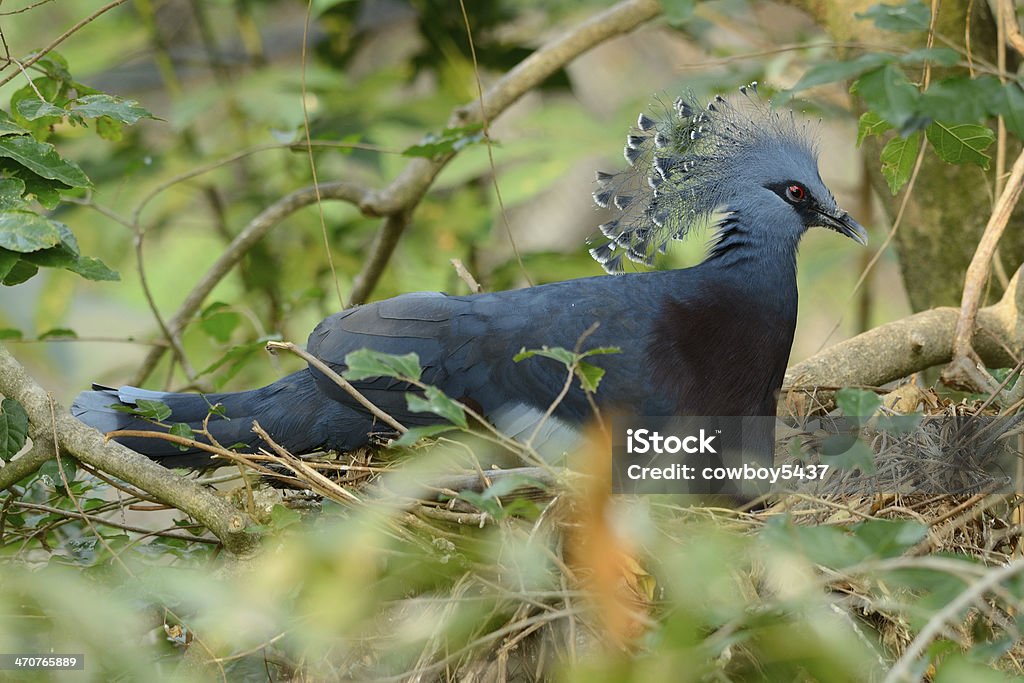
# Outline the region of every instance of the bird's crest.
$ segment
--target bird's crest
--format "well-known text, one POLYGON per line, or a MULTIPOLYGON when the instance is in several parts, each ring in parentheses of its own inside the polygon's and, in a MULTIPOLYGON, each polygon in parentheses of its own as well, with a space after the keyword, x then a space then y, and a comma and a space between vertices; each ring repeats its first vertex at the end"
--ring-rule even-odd
POLYGON ((614 209, 616 217, 599 225, 601 243, 589 250, 591 254, 610 274, 623 272, 624 258, 651 266, 657 253, 665 253, 670 240, 682 239, 694 228, 706 224, 739 188, 736 179, 741 171, 780 144, 793 144, 803 147, 813 156, 808 132, 791 114, 779 113, 758 96, 756 82, 739 89, 742 97, 733 102, 719 95, 702 107, 692 93, 677 98, 670 107, 659 99, 654 114, 640 113, 635 127, 627 137, 623 155, 631 168, 614 174, 598 172, 594 201, 599 207, 614 209))

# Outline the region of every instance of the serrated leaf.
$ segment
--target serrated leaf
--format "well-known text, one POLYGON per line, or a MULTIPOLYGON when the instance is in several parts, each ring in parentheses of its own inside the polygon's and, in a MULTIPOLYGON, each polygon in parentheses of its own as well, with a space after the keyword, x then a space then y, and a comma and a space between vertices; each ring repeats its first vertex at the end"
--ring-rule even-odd
POLYGON ((899 67, 892 64, 888 64, 883 67, 863 75, 854 83, 854 91, 883 119, 888 122, 903 135, 912 132, 921 127, 918 113, 919 91, 906 77, 899 67))
POLYGON ((796 92, 821 85, 851 79, 894 60, 894 56, 876 52, 872 52, 860 56, 852 60, 845 60, 827 61, 816 64, 807 70, 791 91, 796 92))
POLYGON ((27 120, 34 121, 45 116, 61 118, 67 113, 63 108, 54 105, 47 101, 36 98, 34 99, 25 99, 18 102, 16 108, 19 114, 27 120))
POLYGON ((163 421, 170 417, 172 413, 171 409, 167 405, 161 401, 149 399, 137 399, 134 406, 131 409, 132 413, 151 420, 158 421, 163 421))
POLYGON ((208 336, 221 343, 227 343, 230 339, 232 333, 240 322, 242 317, 236 312, 232 311, 225 302, 213 302, 200 313, 200 327, 208 336))
POLYGON ((391 441, 389 445, 395 447, 403 447, 412 446, 421 439, 433 436, 453 430, 455 427, 449 424, 438 424, 421 426, 411 428, 399 438, 391 441))
POLYGON ((370 349, 360 349, 346 355, 345 360, 346 370, 340 374, 348 380, 359 380, 380 377, 407 378, 418 380, 422 372, 418 355, 414 353, 400 355, 384 353, 370 349))
POLYGON ((605 373, 604 369, 581 360, 577 365, 576 372, 580 380, 581 387, 585 392, 592 393, 596 392, 599 384, 605 373))
POLYGON ((875 392, 858 388, 846 387, 838 391, 835 396, 836 405, 846 417, 855 420, 859 418, 867 419, 873 416, 882 406, 882 400, 875 392))
POLYGON ((53 328, 44 332, 38 336, 38 340, 55 339, 76 339, 78 336, 74 330, 67 328, 53 328))
POLYGON ((867 111, 858 119, 858 131, 857 135, 856 146, 860 147, 865 139, 871 136, 880 135, 892 128, 890 124, 884 120, 876 113, 872 111, 867 111))
POLYGON ((0 213, 0 247, 21 253, 28 253, 56 246, 61 240, 61 235, 58 223, 38 214, 28 211, 6 211, 0 213))
POLYGON ((924 31, 928 29, 931 17, 931 11, 928 6, 919 0, 911 0, 898 5, 879 4, 873 6, 864 12, 855 14, 858 19, 873 21, 879 29, 896 32, 905 32, 924 31))
POLYGON ((428 133, 420 143, 411 146, 402 151, 403 156, 432 158, 459 151, 468 146, 479 143, 483 140, 482 124, 473 124, 465 126, 445 129, 438 133, 428 133))
POLYGON ((440 416, 457 426, 464 429, 468 428, 468 422, 463 408, 437 388, 432 386, 427 386, 422 397, 417 394, 409 392, 406 396, 408 409, 414 412, 429 412, 440 416))
POLYGON ((937 121, 926 129, 927 138, 939 156, 948 163, 959 164, 971 163, 987 170, 991 159, 984 151, 995 141, 995 134, 985 126, 973 124, 947 124, 937 121))
POLYGON ((534 349, 528 350, 524 347, 513 357, 514 363, 537 356, 554 359, 562 363, 567 369, 572 367, 578 358, 577 354, 562 347, 547 347, 545 346, 540 349, 534 349))
POLYGON ((68 108, 69 111, 88 118, 108 117, 127 125, 132 125, 142 118, 156 118, 148 111, 139 105, 137 101, 123 99, 106 94, 95 94, 77 98, 68 108))
MULTIPOLYGON (((179 422, 172 425, 169 430, 170 434, 180 437, 194 440, 195 436, 191 427, 186 423, 179 422)), ((181 451, 188 451, 190 447, 180 444, 174 444, 181 451)))
POLYGON ((897 137, 891 140, 886 144, 881 153, 881 170, 886 180, 890 190, 894 195, 907 183, 912 172, 921 143, 921 132, 916 132, 907 138, 897 137))
POLYGON ((51 144, 36 141, 31 136, 0 136, 0 156, 10 159, 43 178, 58 181, 70 187, 86 188, 92 184, 78 165, 71 161, 62 158, 51 144))
POLYGON ((19 452, 25 445, 28 433, 29 419, 22 405, 13 399, 5 398, 0 401, 0 458, 7 460, 19 452))
POLYGON ((118 272, 110 268, 100 260, 96 258, 87 256, 80 256, 78 260, 64 267, 67 270, 73 272, 88 280, 97 281, 119 281, 120 277, 118 272))

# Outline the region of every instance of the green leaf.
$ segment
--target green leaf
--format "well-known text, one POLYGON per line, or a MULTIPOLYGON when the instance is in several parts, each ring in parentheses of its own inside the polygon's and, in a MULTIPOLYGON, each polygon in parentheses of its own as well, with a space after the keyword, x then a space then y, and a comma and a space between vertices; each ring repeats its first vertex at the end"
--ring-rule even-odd
POLYGON ((18 262, 21 258, 21 254, 0 248, 0 281, 2 281, 18 262))
POLYGON ((62 118, 67 112, 63 109, 41 99, 36 98, 34 99, 25 99, 18 102, 16 108, 19 114, 29 121, 33 121, 46 116, 62 118))
POLYGON ((899 5, 878 4, 873 6, 864 12, 855 15, 858 19, 867 20, 872 20, 879 29, 896 32, 905 32, 924 31, 928 29, 931 17, 930 8, 920 0, 911 0, 899 5))
POLYGON ((0 136, 0 157, 7 157, 43 178, 58 181, 70 187, 86 188, 91 184, 88 178, 78 165, 71 161, 63 159, 51 144, 35 141, 31 136, 0 136))
POLYGON ((991 157, 983 152, 995 141, 995 134, 985 126, 973 124, 961 124, 951 125, 936 121, 926 129, 927 138, 939 156, 948 163, 959 164, 971 163, 987 170, 991 157))
POLYGON ((6 286, 12 286, 20 284, 26 281, 38 273, 38 267, 20 258, 16 264, 9 270, 2 280, 2 284, 6 286))
POLYGON ((384 353, 370 349, 360 349, 346 355, 345 360, 346 369, 341 373, 343 377, 351 381, 380 377, 391 377, 395 378, 419 380, 422 372, 418 355, 414 353, 399 355, 384 353))
POLYGON ((65 480, 69 486, 73 482, 78 472, 77 461, 65 453, 61 454, 59 466, 56 457, 45 462, 38 470, 38 475, 47 477, 52 482, 55 489, 59 492, 66 492, 64 484, 65 480), (63 470, 63 477, 60 475, 63 470))
POLYGON ((974 683, 1008 683, 1012 679, 1002 672, 985 663, 971 661, 959 652, 955 652, 942 659, 937 668, 936 673, 932 680, 936 683, 960 683, 967 681, 974 683))
POLYGON ((425 390, 423 397, 411 392, 406 395, 408 409, 414 412, 429 412, 440 416, 461 428, 468 429, 468 424, 464 410, 461 406, 446 395, 439 389, 429 385, 425 390))
POLYGON ((65 267, 65 269, 75 273, 86 279, 94 281, 119 281, 120 277, 118 272, 111 269, 98 259, 93 257, 85 256, 80 256, 77 261, 65 267))
POLYGON ((882 405, 882 400, 875 392, 857 388, 848 387, 839 390, 835 397, 835 403, 845 416, 852 419, 861 418, 867 419, 873 416, 882 405))
POLYGON ((0 458, 9 459, 20 451, 26 443, 29 422, 27 414, 21 404, 13 399, 5 398, 0 401, 0 458))
POLYGON ((427 425, 410 428, 399 438, 391 441, 389 445, 395 447, 402 447, 411 446, 421 439, 437 435, 454 429, 453 425, 447 424, 437 424, 433 425, 427 425))
POLYGON ((877 470, 872 449, 866 443, 852 434, 834 434, 825 438, 822 443, 821 450, 822 462, 832 467, 848 471, 860 470, 863 474, 874 474, 877 470))
POLYGON ((942 47, 932 47, 930 48, 920 48, 909 52, 899 57, 899 62, 906 65, 916 65, 926 63, 931 63, 938 66, 949 67, 955 66, 960 63, 961 59, 959 53, 950 48, 942 47))
POLYGON ((7 340, 19 340, 23 338, 23 334, 20 330, 11 328, 0 328, 0 341, 7 340))
POLYGON ((88 118, 108 117, 127 125, 135 124, 140 118, 156 119, 151 113, 139 105, 137 101, 123 99, 106 94, 94 94, 78 98, 67 109, 72 112, 88 118))
POLYGON ((894 138, 887 143, 881 153, 881 170, 891 192, 895 195, 908 181, 912 172, 921 143, 921 132, 916 132, 906 138, 900 137, 894 138))
POLYGON ((15 123, 6 112, 0 110, 0 136, 13 135, 18 135, 27 134, 29 131, 15 123))
POLYGON ((825 84, 852 79, 866 72, 877 68, 893 60, 894 56, 876 52, 872 52, 860 56, 853 60, 833 61, 820 62, 808 69, 792 89, 795 92, 825 84))
POLYGON ((902 133, 912 132, 917 127, 919 92, 898 67, 891 63, 883 67, 865 74, 856 81, 853 89, 878 115, 902 133))
POLYGON ((171 416, 172 411, 166 404, 161 401, 149 399, 137 399, 135 405, 132 409, 132 413, 148 419, 160 422, 165 420, 171 416))
POLYGON ((272 506, 270 513, 271 522, 270 526, 276 530, 281 530, 298 523, 301 521, 301 515, 297 512, 279 503, 272 506))
POLYGON ((576 369, 576 373, 580 380, 581 387, 585 392, 592 393, 596 392, 599 384, 605 373, 604 369, 589 363, 580 360, 576 369))
POLYGON ((790 520, 782 518, 775 518, 766 525, 760 535, 762 540, 781 551, 799 553, 815 564, 838 569, 859 564, 872 554, 862 541, 840 527, 832 526, 812 526, 796 525, 790 520))
POLYGON ((52 221, 56 226, 61 239, 60 243, 53 247, 36 251, 22 256, 27 261, 40 267, 63 268, 77 261, 79 257, 77 242, 70 230, 66 225, 52 221))
MULTIPOLYGON (((195 436, 191 427, 186 423, 179 422, 172 425, 169 430, 170 434, 180 437, 194 440, 195 436)), ((181 451, 188 451, 190 447, 180 444, 174 444, 181 451)))
POLYGON ((865 139, 871 136, 880 135, 893 128, 889 123, 885 121, 876 113, 872 111, 867 111, 858 119, 858 131, 857 135, 856 146, 860 147, 865 139))
POLYGON ((1007 129, 1019 138, 1024 139, 1024 91, 1017 82, 1009 82, 990 95, 989 107, 992 112, 1003 117, 1007 129))
POLYGON ((241 321, 241 316, 236 312, 230 310, 228 304, 221 302, 213 302, 202 311, 200 317, 200 327, 208 336, 221 343, 227 343, 230 339, 232 333, 241 321))
POLYGON ((916 521, 902 520, 869 519, 854 526, 853 531, 856 537, 863 541, 875 557, 884 558, 895 557, 900 555, 926 537, 928 529, 927 525, 916 521))
POLYGON ((514 362, 517 362, 537 356, 549 358, 556 360, 562 363, 567 369, 572 367, 577 361, 579 356, 571 351, 561 347, 550 347, 545 346, 540 349, 527 350, 524 346, 513 358, 514 362))
POLYGON ((0 178, 0 212, 9 210, 25 208, 26 204, 22 197, 26 189, 25 182, 18 178, 0 178))
POLYGON ((473 124, 465 126, 445 129, 438 133, 428 133, 421 142, 405 149, 402 154, 406 156, 432 158, 456 152, 468 146, 479 143, 484 139, 482 124, 473 124))
POLYGON ((39 340, 54 339, 77 339, 78 335, 74 330, 67 328, 53 328, 42 333, 38 337, 39 340))
POLYGON ((21 253, 28 253, 56 246, 61 242, 60 224, 47 218, 30 211, 5 211, 0 213, 0 247, 21 253))
POLYGON ((918 105, 920 114, 931 120, 939 120, 949 123, 980 123, 991 117, 993 102, 1004 88, 994 76, 984 76, 973 78, 958 76, 935 81, 925 92, 921 93, 918 105))

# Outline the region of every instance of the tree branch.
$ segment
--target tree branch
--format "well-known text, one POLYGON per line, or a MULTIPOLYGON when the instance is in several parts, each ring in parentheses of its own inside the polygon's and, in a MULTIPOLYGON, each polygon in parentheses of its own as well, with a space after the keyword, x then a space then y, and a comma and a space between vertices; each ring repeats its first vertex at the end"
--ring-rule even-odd
POLYGON ((966 273, 959 317, 952 341, 952 361, 942 374, 943 380, 949 384, 968 387, 985 387, 988 383, 976 368, 975 353, 971 343, 974 333, 979 304, 987 283, 995 250, 1024 188, 1024 152, 1022 152, 1014 164, 1009 178, 998 200, 981 239, 975 251, 966 273))
POLYGON ((42 440, 53 430, 57 435, 59 446, 80 460, 132 484, 193 517, 220 539, 228 552, 237 557, 247 556, 254 552, 259 541, 258 537, 246 531, 249 521, 246 516, 202 486, 178 475, 143 456, 115 442, 106 442, 101 434, 74 418, 62 406, 56 406, 51 415, 51 396, 35 382, 4 347, 0 345, 0 393, 19 402, 30 418, 30 434, 34 440, 42 440))
MULTIPOLYGON (((786 374, 785 387, 791 389, 804 387, 866 385, 879 386, 928 368, 946 363, 953 357, 953 341, 960 315, 959 309, 941 306, 878 327, 833 346, 790 368, 786 374)), ((1024 277, 1021 268, 1012 278, 1002 300, 977 312, 977 327, 970 344, 989 367, 1007 367, 1016 365, 1024 354, 1024 318, 1020 315, 1024 304, 1024 277)))
MULTIPOLYGON (((463 105, 454 111, 448 122, 450 128, 480 121, 483 114, 489 122, 530 90, 585 51, 617 35, 629 32, 662 11, 660 3, 655 0, 625 0, 568 31, 533 53, 495 83, 479 100, 463 105)), ((410 216, 440 172, 456 154, 452 153, 430 159, 414 157, 387 187, 381 190, 367 190, 351 183, 338 182, 320 185, 320 199, 335 199, 352 202, 365 216, 381 216, 387 218, 375 239, 365 266, 356 277, 350 302, 357 303, 369 298, 389 260, 410 216)), ((167 322, 168 331, 176 338, 195 314, 210 291, 239 261, 249 249, 271 229, 290 214, 316 201, 315 188, 303 188, 274 203, 250 222, 193 289, 174 315, 167 322)), ((166 351, 166 347, 152 349, 130 382, 142 385, 166 351)))

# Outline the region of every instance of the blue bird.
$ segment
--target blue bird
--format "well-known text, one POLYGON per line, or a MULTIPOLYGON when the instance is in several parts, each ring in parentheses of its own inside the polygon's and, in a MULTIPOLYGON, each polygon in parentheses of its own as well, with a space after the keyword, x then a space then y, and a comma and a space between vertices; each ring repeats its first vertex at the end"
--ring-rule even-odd
MULTIPOLYGON (((308 338, 307 350, 340 373, 348 353, 365 348, 396 354, 417 353, 423 368, 422 380, 472 407, 507 434, 525 440, 562 389, 567 375, 562 364, 537 358, 517 363, 512 359, 522 348, 561 347, 570 349, 597 323, 584 348, 619 347, 622 353, 589 358, 607 372, 594 398, 601 409, 639 415, 773 416, 794 336, 797 314, 796 253, 801 236, 812 226, 826 227, 865 244, 865 229, 842 209, 821 180, 808 126, 760 101, 754 83, 732 99, 717 97, 703 107, 691 95, 660 106, 660 112, 640 115, 623 151, 630 168, 617 174, 599 173, 595 202, 614 211, 615 218, 600 225, 601 241, 589 252, 612 276, 589 277, 517 290, 464 296, 417 292, 341 311, 323 320, 308 338), (715 230, 708 254, 700 264, 686 269, 622 274, 624 259, 651 265, 657 253, 702 225, 715 230)), ((222 406, 207 427, 221 444, 264 445, 250 429, 255 419, 280 444, 297 454, 320 448, 348 451, 368 444, 371 434, 387 431, 364 409, 320 371, 310 366, 262 388, 243 392, 200 395, 98 387, 77 396, 71 413, 102 432, 123 429, 162 429, 140 418, 111 408, 111 404, 133 405, 140 399, 162 400, 172 411, 171 420, 200 428, 212 405, 222 406)), ((409 411, 406 402, 407 385, 386 377, 352 383, 371 401, 407 427, 441 421, 434 415, 409 411)), ((121 443, 170 467, 202 467, 220 464, 201 451, 185 451, 160 439, 122 438, 121 443)), ((545 424, 544 438, 578 431, 593 414, 585 393, 575 384, 545 424)))

